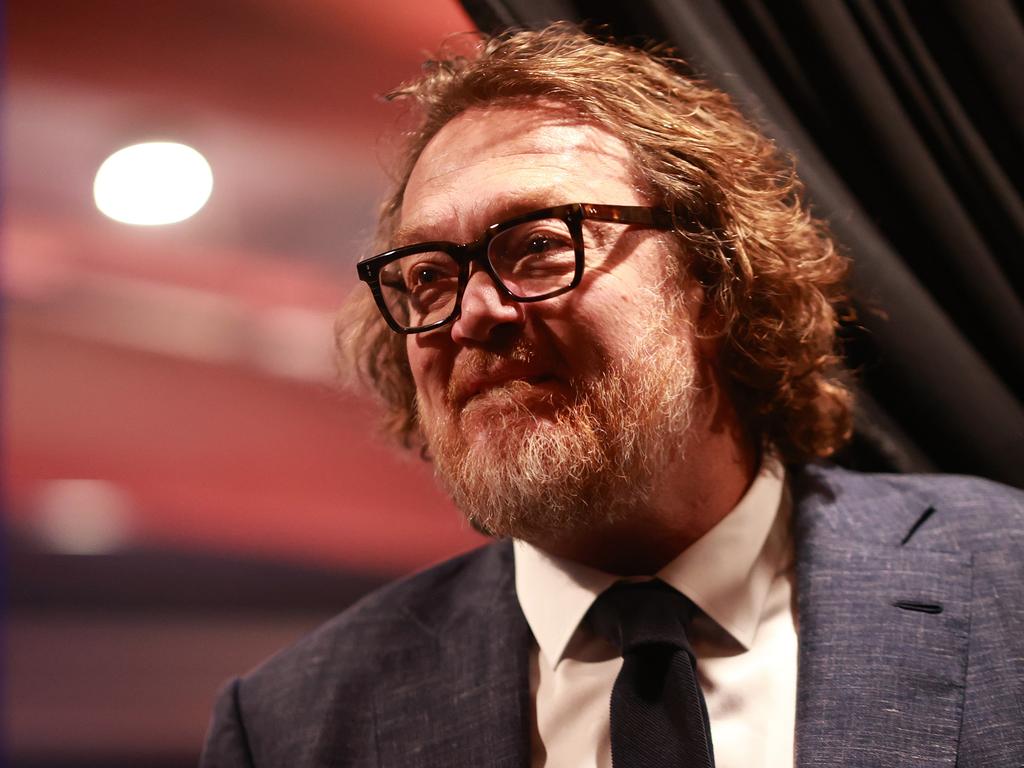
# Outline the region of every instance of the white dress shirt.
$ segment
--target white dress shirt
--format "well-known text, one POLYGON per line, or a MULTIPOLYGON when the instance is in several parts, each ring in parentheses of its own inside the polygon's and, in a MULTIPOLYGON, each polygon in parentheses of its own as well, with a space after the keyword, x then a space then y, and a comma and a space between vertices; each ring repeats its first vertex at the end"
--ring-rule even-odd
MULTIPOLYGON (((712 529, 655 575, 688 597, 700 608, 688 633, 698 661, 698 677, 707 702, 717 768, 791 768, 793 764, 797 650, 793 550, 788 523, 791 505, 781 464, 767 457, 757 477, 736 507, 712 529)), ((534 702, 532 765, 562 768, 610 768, 610 691, 623 662, 617 651, 581 622, 596 597, 619 578, 573 562, 556 558, 525 542, 514 542, 517 596, 537 643, 531 654, 531 692, 534 702)))

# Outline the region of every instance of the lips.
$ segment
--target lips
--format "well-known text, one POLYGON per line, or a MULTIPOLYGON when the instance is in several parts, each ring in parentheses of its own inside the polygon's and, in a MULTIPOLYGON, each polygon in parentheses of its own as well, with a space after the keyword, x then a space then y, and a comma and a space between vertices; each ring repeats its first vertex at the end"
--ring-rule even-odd
POLYGON ((486 394, 492 390, 513 385, 518 381, 528 385, 538 385, 553 379, 551 375, 544 373, 532 371, 512 370, 502 370, 500 368, 485 375, 470 376, 453 380, 452 395, 452 402, 460 408, 474 398, 486 394))

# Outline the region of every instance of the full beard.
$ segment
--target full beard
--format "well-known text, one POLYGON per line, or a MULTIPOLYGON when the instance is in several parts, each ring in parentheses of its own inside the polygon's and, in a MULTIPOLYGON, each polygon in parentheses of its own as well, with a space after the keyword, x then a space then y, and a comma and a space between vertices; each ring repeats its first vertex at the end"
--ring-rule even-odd
POLYGON ((513 537, 540 544, 572 535, 574 531, 610 525, 650 508, 660 480, 671 463, 683 459, 698 396, 696 359, 678 314, 660 307, 642 337, 622 359, 608 361, 602 374, 591 380, 571 383, 569 395, 559 397, 540 392, 528 382, 514 381, 474 399, 461 411, 452 408, 424 425, 437 474, 456 504, 475 528, 495 537, 513 537))

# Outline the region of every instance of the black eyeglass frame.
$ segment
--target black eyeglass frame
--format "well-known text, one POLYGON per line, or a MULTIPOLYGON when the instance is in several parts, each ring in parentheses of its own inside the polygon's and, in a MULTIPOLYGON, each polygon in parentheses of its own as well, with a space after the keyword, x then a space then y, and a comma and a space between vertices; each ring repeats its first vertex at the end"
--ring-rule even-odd
POLYGON ((582 278, 585 261, 582 221, 589 220, 635 225, 669 231, 675 227, 673 216, 668 210, 658 207, 571 203, 533 211, 489 226, 480 238, 469 243, 458 243, 447 241, 429 241, 401 247, 361 260, 356 266, 359 279, 368 284, 379 310, 390 328, 400 334, 413 334, 433 330, 454 321, 461 312, 461 302, 469 277, 469 266, 475 262, 490 276, 501 295, 519 303, 530 303, 546 300, 563 294, 578 286, 582 278), (513 227, 532 221, 557 217, 566 223, 572 238, 575 257, 575 273, 569 284, 538 296, 520 297, 509 289, 491 264, 488 257, 490 243, 496 236, 513 227), (458 286, 452 312, 445 318, 427 325, 405 328, 396 321, 388 308, 380 286, 380 271, 395 260, 417 253, 443 251, 459 265, 458 286))

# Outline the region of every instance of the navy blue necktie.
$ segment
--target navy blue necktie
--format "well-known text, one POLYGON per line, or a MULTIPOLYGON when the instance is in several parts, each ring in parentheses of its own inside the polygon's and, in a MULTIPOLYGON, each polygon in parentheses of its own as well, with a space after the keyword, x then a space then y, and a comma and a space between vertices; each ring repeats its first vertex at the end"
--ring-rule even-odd
POLYGON ((687 627, 696 609, 689 599, 659 580, 640 583, 618 582, 598 597, 588 615, 592 629, 622 651, 623 665, 613 687, 611 698, 611 748, 613 768, 714 768, 714 758, 706 705, 696 677, 696 660, 686 634, 687 627))

